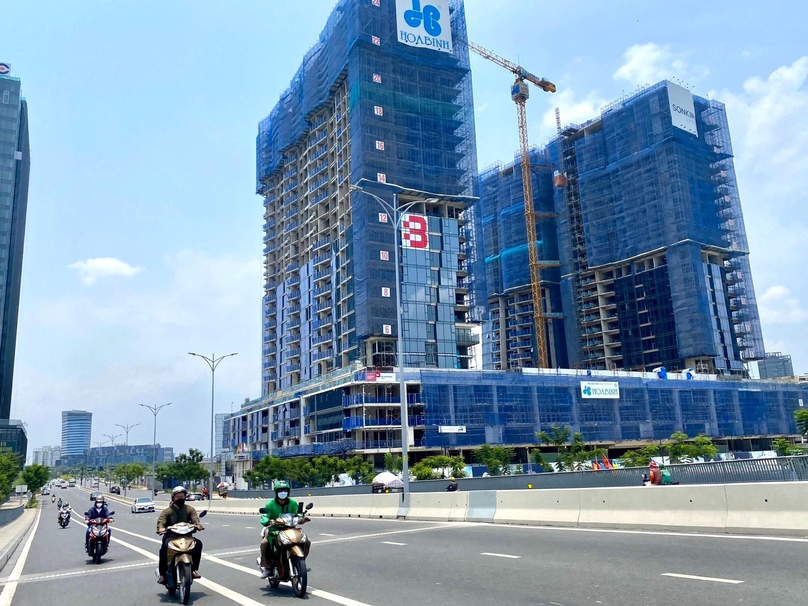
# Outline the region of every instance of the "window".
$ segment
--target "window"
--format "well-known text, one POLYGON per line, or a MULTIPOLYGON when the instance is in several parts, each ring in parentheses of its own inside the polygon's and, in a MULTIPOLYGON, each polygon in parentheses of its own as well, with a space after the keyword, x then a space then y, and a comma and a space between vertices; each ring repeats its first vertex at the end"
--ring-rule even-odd
POLYGON ((10 91, 6 90, 4 91, 3 92, 3 101, 2 99, 3 104, 9 104, 10 100, 10 91))

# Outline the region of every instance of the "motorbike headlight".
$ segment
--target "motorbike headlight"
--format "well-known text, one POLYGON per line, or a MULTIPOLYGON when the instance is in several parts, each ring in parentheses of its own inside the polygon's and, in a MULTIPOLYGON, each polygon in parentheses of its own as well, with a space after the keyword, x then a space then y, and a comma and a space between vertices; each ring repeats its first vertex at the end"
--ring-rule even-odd
POLYGON ((282 533, 279 533, 278 538, 279 542, 283 545, 290 545, 292 541, 289 538, 284 532, 280 532, 282 533))
POLYGON ((305 532, 302 532, 301 534, 300 543, 304 543, 308 542, 308 538, 305 532))

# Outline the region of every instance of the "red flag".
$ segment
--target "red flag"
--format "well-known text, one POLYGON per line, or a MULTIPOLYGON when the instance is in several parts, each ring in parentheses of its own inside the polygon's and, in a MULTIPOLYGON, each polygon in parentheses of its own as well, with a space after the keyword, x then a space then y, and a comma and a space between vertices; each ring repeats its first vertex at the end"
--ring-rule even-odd
POLYGON ((613 467, 612 465, 607 458, 605 454, 603 456, 602 454, 603 465, 605 469, 612 469, 613 467))

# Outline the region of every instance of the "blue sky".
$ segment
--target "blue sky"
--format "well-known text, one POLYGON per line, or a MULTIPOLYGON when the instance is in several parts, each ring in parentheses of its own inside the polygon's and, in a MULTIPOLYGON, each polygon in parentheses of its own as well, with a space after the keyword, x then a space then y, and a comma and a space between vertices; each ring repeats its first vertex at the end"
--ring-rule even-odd
MULTIPOLYGON (((261 201, 254 194, 254 142, 258 121, 268 114, 321 30, 334 4, 333 0, 216 2, 137 0, 67 2, 40 0, 5 3, 0 24, 0 57, 22 81, 31 116, 32 174, 12 416, 28 421, 31 448, 60 442, 60 410, 78 408, 94 411, 94 441, 118 432, 115 424, 142 423, 130 433, 130 443, 151 443, 152 416, 136 404, 174 403, 161 413, 157 439, 179 448, 209 449, 210 371, 186 352, 240 353, 217 370, 217 413, 260 393, 261 201)), ((803 278, 804 240, 808 219, 808 47, 805 43, 806 5, 794 0, 770 4, 748 1, 651 3, 637 0, 608 3, 466 0, 470 38, 558 84, 558 94, 534 92, 528 106, 531 143, 545 143, 554 131, 553 107, 560 106, 563 123, 580 122, 597 115, 601 106, 642 85, 674 76, 727 105, 767 350, 793 354, 797 372, 808 372, 808 285, 803 278)), ((508 72, 472 57, 479 167, 511 160, 518 143, 508 72)))

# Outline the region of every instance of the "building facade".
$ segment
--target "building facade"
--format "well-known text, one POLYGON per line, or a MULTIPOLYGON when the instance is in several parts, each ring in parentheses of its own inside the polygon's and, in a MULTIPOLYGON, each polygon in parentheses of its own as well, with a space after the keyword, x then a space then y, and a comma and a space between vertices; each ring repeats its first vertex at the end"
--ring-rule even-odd
POLYGON ((49 467, 55 467, 61 464, 61 446, 43 446, 43 447, 33 449, 33 464, 37 464, 49 467))
POLYGON ((704 99, 671 82, 664 81, 608 106, 597 119, 563 130, 548 147, 556 172, 554 181, 561 267, 561 288, 569 361, 574 367, 600 369, 694 368, 700 373, 745 374, 744 363, 764 357, 763 340, 749 263, 749 252, 734 169, 726 110, 720 102, 704 99))
POLYGON ((225 445, 224 434, 224 430, 225 418, 229 415, 226 413, 217 413, 215 416, 215 451, 214 455, 217 456, 226 450, 228 450, 228 446, 225 445))
POLYGON ((96 447, 89 448, 83 454, 63 456, 62 465, 70 467, 83 466, 93 469, 103 469, 123 464, 138 462, 150 466, 154 459, 158 465, 165 463, 174 463, 173 447, 164 447, 160 445, 146 444, 148 445, 123 445, 96 447))
MULTIPOLYGON (((484 279, 477 280, 479 215, 476 197, 476 159, 471 84, 463 2, 451 0, 426 31, 416 35, 396 19, 403 7, 414 10, 411 0, 341 0, 277 106, 259 126, 257 142, 257 190, 265 203, 262 394, 272 403, 252 430, 268 450, 309 444, 339 442, 344 438, 342 394, 320 397, 306 408, 295 394, 306 388, 341 380, 359 366, 389 372, 402 361, 407 367, 467 368, 472 364, 472 347, 480 341, 473 329, 485 311, 484 279), (400 275, 403 352, 397 352, 397 285, 400 275), (395 209, 407 212, 402 218, 400 267, 394 265, 398 236, 395 209)), ((390 385, 376 412, 389 423, 398 414, 394 411, 398 388, 390 385)), ((348 432, 355 440, 374 439, 359 425, 348 432)), ((229 428, 236 432, 248 432, 248 427, 229 428)), ((423 434, 423 424, 414 433, 423 434)))
POLYGON ((90 447, 91 443, 92 425, 92 413, 90 412, 75 410, 62 411, 62 431, 61 454, 65 458, 73 456, 83 456, 90 447))
POLYGON ((17 324, 18 319, 30 165, 30 156, 28 134, 28 110, 26 101, 21 95, 21 83, 19 79, 9 76, 7 67, 4 63, 6 74, 0 73, 0 329, 0 422, 10 419, 13 374, 16 348, 17 324))
MULTIPOLYGON (((495 165, 482 172, 479 178, 480 203, 482 219, 485 270, 490 322, 487 326, 484 354, 484 368, 499 370, 514 370, 538 366, 535 342, 532 292, 526 233, 524 199, 520 158, 507 165, 495 165)), ((530 153, 531 174, 537 239, 535 243, 541 263, 542 291, 550 367, 568 367, 560 284, 560 268, 553 184, 553 168, 546 150, 532 149, 530 153)))
POLYGON ((758 371, 760 379, 768 379, 794 377, 794 372, 791 357, 790 355, 785 355, 779 352, 767 352, 764 359, 758 361, 758 371))
POLYGON ((21 470, 26 463, 27 455, 27 446, 28 442, 26 426, 21 421, 13 419, 5 420, 0 419, 0 453, 10 453, 16 455, 18 459, 21 470))

